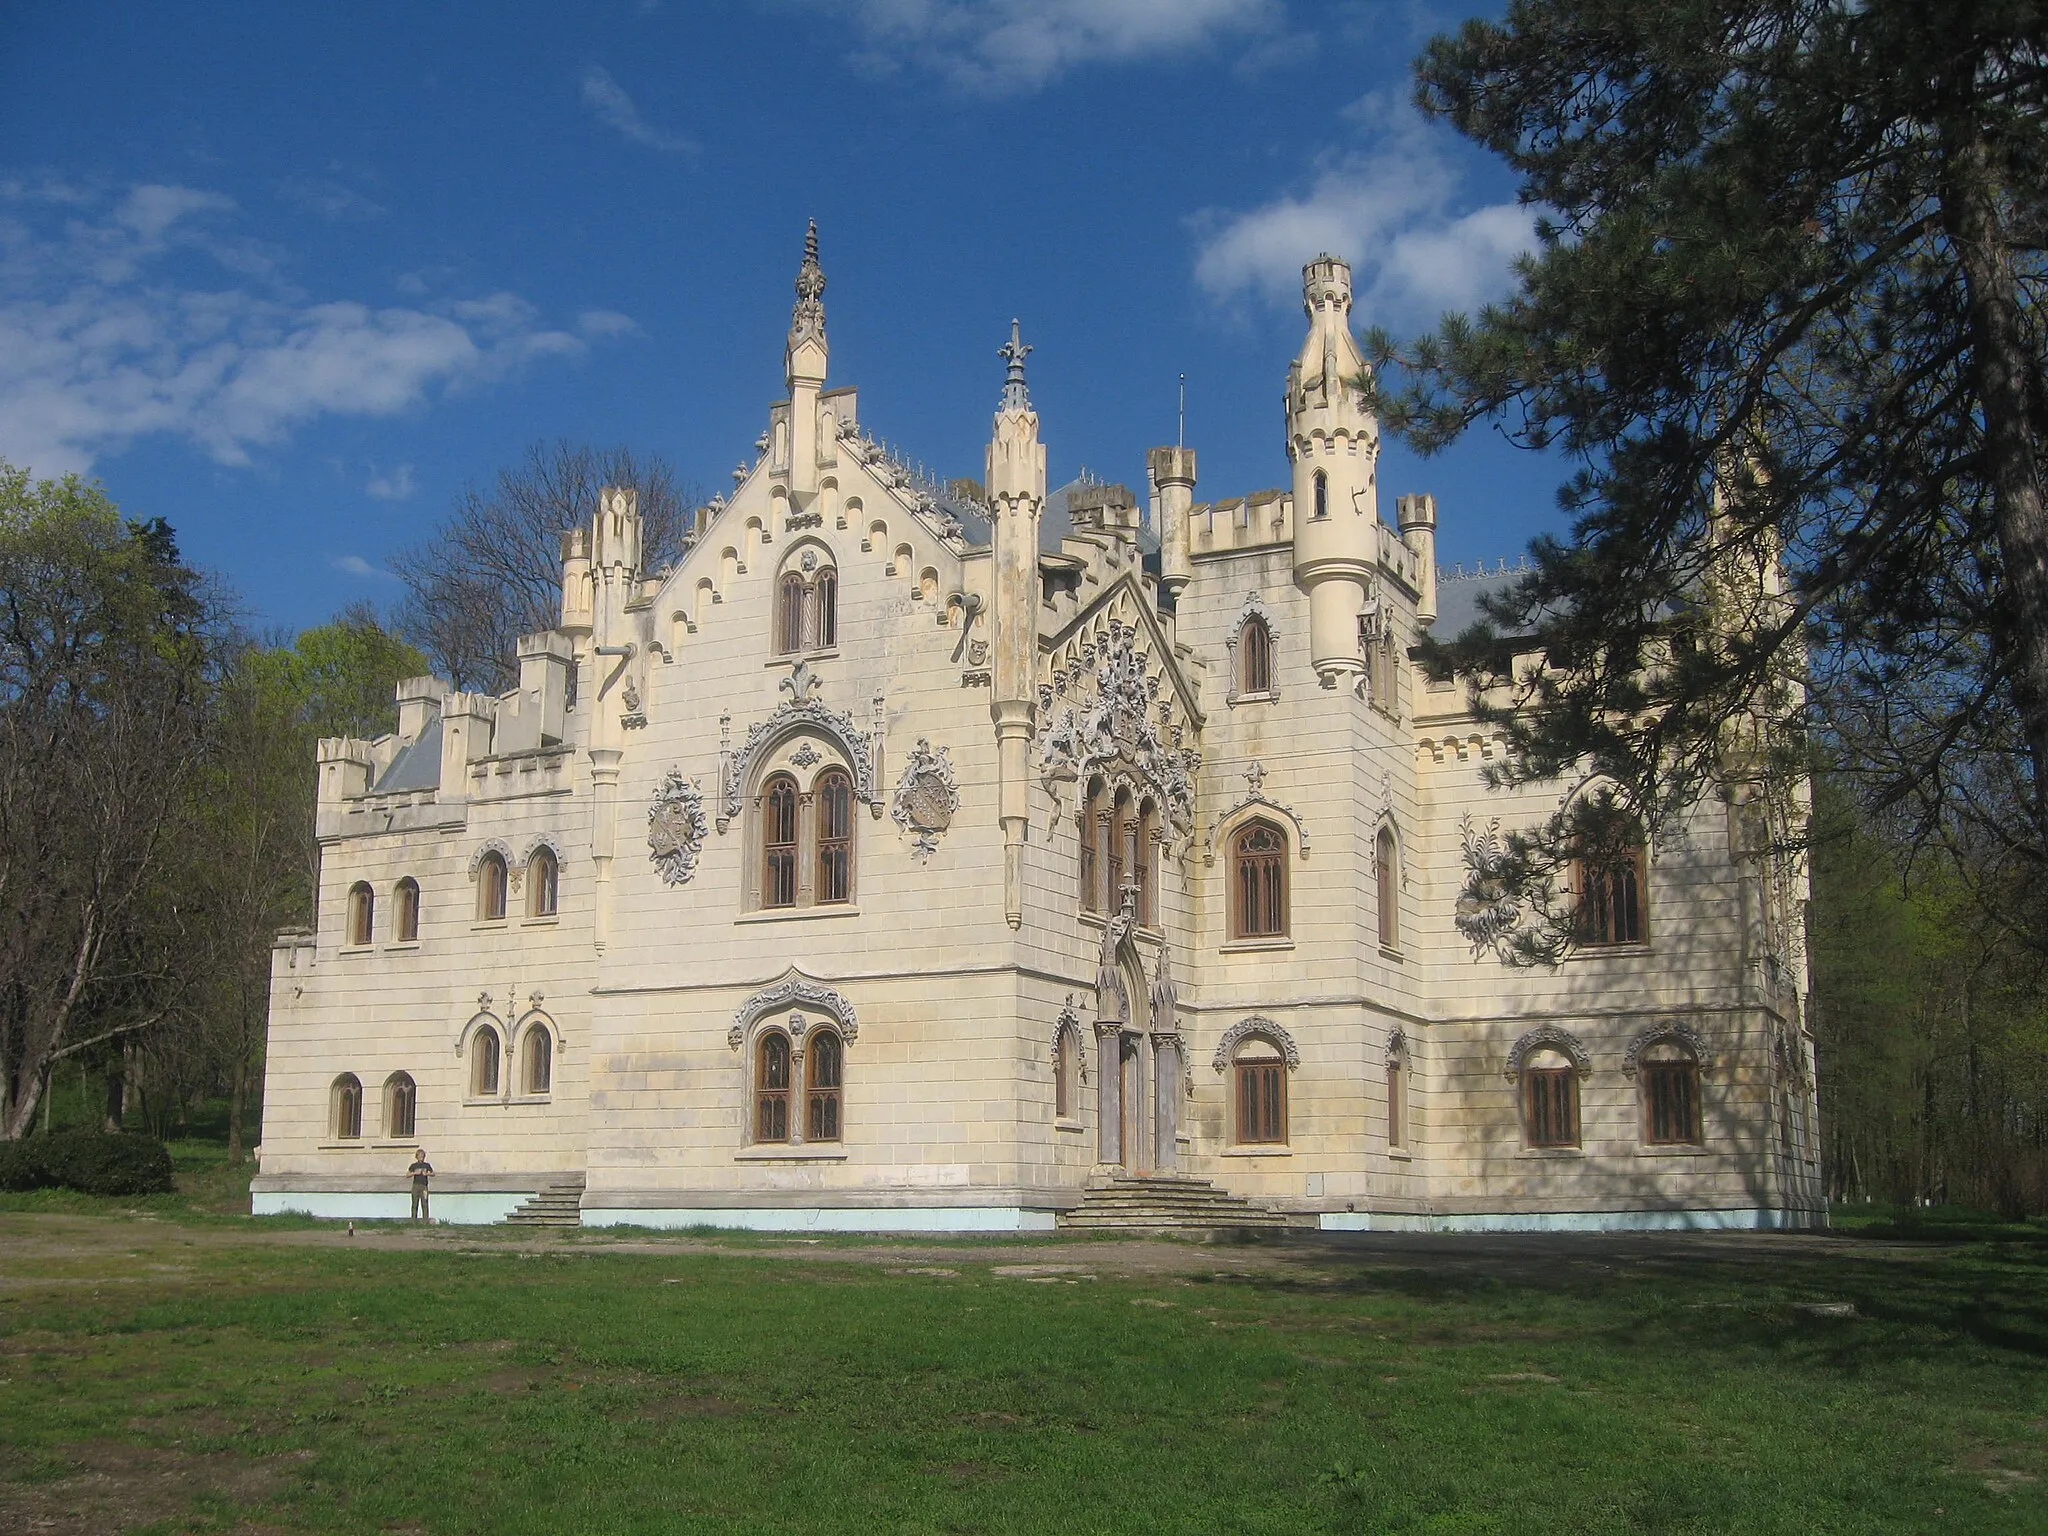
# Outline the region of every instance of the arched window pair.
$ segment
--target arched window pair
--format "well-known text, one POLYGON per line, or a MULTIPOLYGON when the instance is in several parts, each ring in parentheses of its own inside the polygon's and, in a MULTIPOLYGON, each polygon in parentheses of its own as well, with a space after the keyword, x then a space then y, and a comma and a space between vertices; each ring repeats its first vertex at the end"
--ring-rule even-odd
POLYGON ((814 549, 803 552, 815 567, 810 570, 799 568, 786 570, 778 580, 775 616, 775 647, 777 654, 789 655, 811 650, 830 649, 836 645, 837 570, 830 566, 816 567, 814 549))
MULTIPOLYGON (((347 945, 364 948, 373 942, 376 899, 373 888, 366 882, 356 882, 349 892, 347 918, 347 945)), ((409 877, 399 880, 393 890, 393 908, 392 943, 417 942, 420 904, 418 883, 409 877)))
POLYGON ((1274 822, 1258 817, 1237 830, 1231 838, 1230 934, 1233 940, 1287 937, 1290 924, 1286 836, 1274 822))
POLYGON ((1126 884, 1133 887, 1134 914, 1139 927, 1158 927, 1158 847, 1161 840, 1158 804, 1148 796, 1140 799, 1127 789, 1112 790, 1103 779, 1092 779, 1082 805, 1080 832, 1080 895, 1082 910, 1102 914, 1121 910, 1126 884))
MULTIPOLYGON (((526 868, 526 915, 532 919, 557 915, 559 899, 559 859, 552 848, 542 844, 529 857, 526 868)), ((478 865, 477 886, 477 917, 479 921, 500 921, 506 917, 508 906, 509 869, 504 856, 495 849, 484 854, 478 865)))
MULTIPOLYGON (((330 1132, 336 1140, 353 1140, 362 1137, 364 1097, 360 1080, 352 1073, 344 1073, 335 1079, 331 1089, 330 1132)), ((396 1072, 387 1079, 384 1088, 384 1133, 389 1138, 405 1138, 416 1134, 417 1086, 408 1073, 396 1072)))
POLYGON ((851 776, 836 765, 821 772, 813 783, 809 817, 795 778, 786 772, 773 775, 764 785, 760 800, 761 856, 760 907, 772 909, 851 902, 854 867, 854 796, 851 776))
MULTIPOLYGON (((1636 1072, 1642 1143, 1653 1146, 1688 1146, 1701 1144, 1701 1067, 1696 1055, 1681 1041, 1666 1038, 1643 1050, 1636 1072)), ((1525 1143, 1533 1149, 1581 1147, 1580 1072, 1567 1053, 1555 1047, 1532 1051, 1521 1069, 1521 1103, 1525 1143)))
MULTIPOLYGON (((470 1096, 474 1099, 499 1097, 503 1083, 503 1042, 496 1026, 487 1022, 476 1027, 471 1038, 470 1096)), ((525 1031, 520 1057, 523 1073, 522 1093, 529 1096, 545 1095, 551 1091, 553 1046, 551 1033, 545 1024, 535 1021, 525 1031)))
POLYGON ((757 1143, 836 1142, 843 1139, 843 1084, 844 1044, 834 1029, 812 1030, 798 1047, 787 1032, 771 1028, 760 1033, 755 1046, 754 1139, 757 1143))

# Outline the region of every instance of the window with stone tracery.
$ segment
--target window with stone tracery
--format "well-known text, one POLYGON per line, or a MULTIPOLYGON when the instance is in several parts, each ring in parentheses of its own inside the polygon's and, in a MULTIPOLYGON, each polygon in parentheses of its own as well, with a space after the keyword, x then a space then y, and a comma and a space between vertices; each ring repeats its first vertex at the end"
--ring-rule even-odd
MULTIPOLYGON (((855 810, 858 802, 853 775, 842 763, 826 763, 805 789, 794 772, 782 770, 770 775, 753 801, 755 872, 745 899, 751 908, 766 911, 852 904, 855 897, 857 859, 855 810)), ((802 742, 790 759, 802 768, 818 765, 820 755, 812 744, 802 742)))
POLYGON ((774 632, 776 654, 791 655, 836 647, 837 576, 835 567, 820 562, 818 547, 809 546, 793 557, 797 563, 784 571, 777 581, 774 632))
POLYGON ((1271 631, 1262 618, 1254 615, 1246 619, 1241 629, 1238 646, 1239 670, 1239 695, 1270 695, 1273 690, 1273 643, 1271 631))
POLYGON ((1288 1140, 1286 1062, 1279 1045, 1261 1035, 1248 1036, 1238 1047, 1232 1061, 1234 1096, 1234 1140, 1241 1145, 1285 1144, 1288 1140))
POLYGON ((761 905, 766 908, 789 907, 797 904, 798 792, 794 778, 786 774, 776 776, 768 782, 762 800, 762 835, 763 857, 761 905))
POLYGON ((813 1030, 807 1039, 805 1052, 807 1085, 806 1138, 810 1142, 836 1142, 842 1138, 843 1047, 839 1036, 830 1029, 813 1030))
POLYGON ((331 1133, 336 1140, 359 1139, 362 1133, 362 1088, 359 1080, 353 1073, 344 1073, 335 1079, 331 1092, 331 1133))
POLYGON ((1285 835, 1273 823, 1260 819, 1250 822, 1234 834, 1231 841, 1231 937, 1236 940, 1286 937, 1289 924, 1285 835))
POLYGON ((789 1136, 789 1113, 792 1082, 793 1060, 789 1037, 778 1030, 768 1030, 759 1035, 756 1045, 755 1113, 754 1118, 756 1142, 786 1142, 789 1136))

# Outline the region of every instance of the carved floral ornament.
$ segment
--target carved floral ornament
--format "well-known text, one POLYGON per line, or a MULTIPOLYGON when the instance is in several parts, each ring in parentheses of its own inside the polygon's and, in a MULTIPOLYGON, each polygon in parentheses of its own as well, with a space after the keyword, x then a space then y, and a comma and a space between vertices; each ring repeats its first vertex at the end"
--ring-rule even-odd
POLYGON ((892 798, 890 814, 898 827, 913 836, 912 851, 921 864, 937 849, 939 836, 946 831, 959 805, 957 779, 944 747, 933 749, 927 739, 920 736, 912 750, 892 798))
POLYGON ((1194 776, 1200 765, 1199 752, 1180 744, 1180 726, 1170 727, 1171 742, 1160 738, 1167 706, 1159 703, 1160 721, 1153 718, 1164 680, 1148 675, 1145 657, 1134 649, 1137 630, 1112 617, 1105 640, 1080 646, 1077 667, 1056 669, 1053 683, 1040 688, 1040 704, 1047 721, 1041 732, 1039 763, 1042 780, 1057 799, 1057 783, 1083 783, 1099 772, 1115 777, 1120 770, 1158 795, 1169 840, 1182 844, 1193 836, 1195 801, 1194 776), (1077 683, 1083 688, 1080 696, 1061 703, 1077 683))
POLYGON ((1251 1015, 1228 1027, 1220 1039, 1212 1060, 1212 1068, 1220 1074, 1228 1067, 1236 1051, 1248 1039, 1256 1037, 1271 1041, 1280 1051, 1288 1068, 1295 1069, 1300 1066, 1300 1052, 1290 1033, 1271 1019, 1260 1015, 1251 1015))
POLYGON ((743 793, 751 772, 760 756, 791 734, 808 730, 838 742, 852 771, 854 795, 879 818, 883 807, 875 786, 878 751, 876 735, 858 728, 850 714, 832 711, 815 697, 821 681, 801 660, 779 686, 789 696, 768 717, 752 726, 739 750, 721 753, 721 791, 718 829, 722 834, 741 813, 743 793))
POLYGON ((1644 1052, 1659 1044, 1675 1044, 1687 1051, 1703 1077, 1709 1075, 1710 1063, 1704 1041, 1696 1030, 1682 1022, 1669 1021, 1656 1024, 1639 1031, 1630 1041, 1623 1055, 1622 1074, 1631 1081, 1637 1077, 1644 1052))
POLYGON ((1584 1045, 1576 1036, 1554 1025, 1544 1024, 1531 1029, 1520 1036, 1510 1049, 1503 1075, 1511 1082, 1518 1081, 1527 1058, 1537 1050, 1554 1049, 1568 1057, 1576 1073, 1583 1079, 1591 1073, 1591 1058, 1584 1045))
MULTIPOLYGON (((737 1052, 745 1042, 749 1030, 765 1016, 788 1008, 828 1014, 848 1045, 858 1038, 858 1023, 854 1008, 843 994, 791 967, 783 976, 752 994, 736 1008, 728 1036, 729 1047, 737 1052)), ((799 1040, 810 1025, 800 1012, 792 1014, 791 1030, 799 1040)))
POLYGON ((1076 994, 1069 992, 1055 1022, 1052 1038, 1055 1055, 1059 1052, 1071 1032, 1071 1047, 1075 1052, 1079 1080, 1084 1086, 1089 1082, 1088 1067, 1088 1053, 1083 1044, 1081 1015, 1076 1003, 1076 994))
POLYGON ((1292 807, 1263 794, 1265 771, 1261 763, 1255 760, 1245 774, 1248 790, 1213 820, 1204 843, 1203 858, 1204 865, 1213 865, 1218 841, 1224 828, 1246 811, 1255 808, 1272 812, 1289 823, 1293 829, 1300 856, 1305 860, 1310 855, 1310 840, 1304 822, 1292 807))
POLYGON ((508 873, 518 867, 510 848, 502 839, 491 839, 474 850, 469 861, 468 872, 471 882, 477 879, 485 859, 488 855, 495 852, 507 866, 508 873))
POLYGON ((1409 1057, 1409 1043, 1404 1030, 1397 1025, 1389 1034, 1385 1049, 1386 1059, 1389 1065, 1407 1066, 1409 1057))
POLYGON ((672 886, 687 883, 694 873, 708 826, 699 788, 679 769, 671 768, 651 800, 647 838, 651 859, 664 882, 672 886))

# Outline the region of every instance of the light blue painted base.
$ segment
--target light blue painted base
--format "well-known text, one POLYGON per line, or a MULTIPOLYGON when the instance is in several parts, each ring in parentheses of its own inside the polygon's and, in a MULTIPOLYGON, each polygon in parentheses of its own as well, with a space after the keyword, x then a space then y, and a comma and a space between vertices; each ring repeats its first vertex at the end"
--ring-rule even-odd
POLYGON ((708 1227, 763 1231, 831 1232, 854 1233, 1050 1232, 1056 1228, 1054 1212, 1009 1207, 751 1208, 608 1208, 585 1208, 581 1217, 586 1228, 627 1226, 661 1229, 708 1227))
POLYGON ((1828 1225, 1824 1213, 1757 1208, 1594 1212, 1523 1212, 1427 1215, 1406 1213, 1328 1212, 1319 1215, 1319 1230, 1330 1231, 1495 1233, 1758 1230, 1823 1230, 1828 1225))
MULTIPOLYGON (((252 1215, 304 1214, 324 1219, 407 1220, 410 1212, 410 1192, 264 1192, 251 1194, 252 1215)), ((482 1225, 500 1223, 528 1197, 528 1192, 450 1192, 432 1194, 430 1204, 432 1219, 439 1224, 482 1225)))

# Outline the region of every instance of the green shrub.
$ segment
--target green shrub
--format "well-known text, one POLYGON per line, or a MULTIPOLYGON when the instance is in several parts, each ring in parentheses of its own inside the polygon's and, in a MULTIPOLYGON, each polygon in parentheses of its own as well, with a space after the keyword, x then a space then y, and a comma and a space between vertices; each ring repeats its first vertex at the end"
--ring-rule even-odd
POLYGON ((174 1186, 170 1153, 162 1143, 143 1135, 71 1131, 0 1144, 0 1189, 15 1191, 54 1187, 101 1195, 134 1195, 172 1192, 174 1186))

